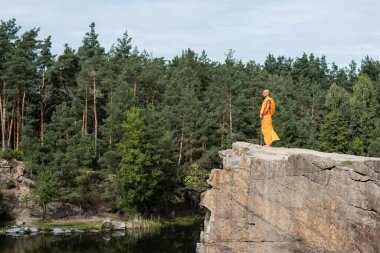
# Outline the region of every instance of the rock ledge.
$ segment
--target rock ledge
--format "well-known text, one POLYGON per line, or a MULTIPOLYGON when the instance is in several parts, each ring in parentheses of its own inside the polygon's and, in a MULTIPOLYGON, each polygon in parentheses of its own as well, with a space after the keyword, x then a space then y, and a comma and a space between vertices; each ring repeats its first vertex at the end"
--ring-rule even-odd
POLYGON ((231 149, 218 153, 223 160, 223 169, 212 169, 208 182, 211 187, 207 192, 201 204, 207 208, 204 230, 201 234, 201 241, 197 246, 197 253, 246 252, 290 252, 358 252, 366 252, 371 253, 380 252, 380 158, 372 158, 321 152, 303 149, 269 148, 242 142, 236 142, 231 149))

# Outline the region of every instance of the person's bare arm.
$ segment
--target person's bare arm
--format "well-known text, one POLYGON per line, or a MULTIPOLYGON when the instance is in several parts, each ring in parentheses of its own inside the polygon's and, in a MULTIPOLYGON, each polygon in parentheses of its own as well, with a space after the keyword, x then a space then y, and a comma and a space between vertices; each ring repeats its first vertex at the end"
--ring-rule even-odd
POLYGON ((263 113, 264 114, 260 114, 260 119, 262 119, 264 115, 266 115, 268 112, 270 108, 270 101, 268 100, 266 104, 266 107, 263 113))

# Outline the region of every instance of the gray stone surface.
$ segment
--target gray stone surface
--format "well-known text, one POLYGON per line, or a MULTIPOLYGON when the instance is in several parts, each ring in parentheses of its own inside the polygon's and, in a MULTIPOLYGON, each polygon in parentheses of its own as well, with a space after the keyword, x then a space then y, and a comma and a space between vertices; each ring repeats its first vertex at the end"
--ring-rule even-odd
POLYGON ((220 151, 220 156, 223 160, 223 169, 212 170, 208 182, 212 188, 207 191, 201 204, 207 208, 204 230, 201 234, 200 242, 197 246, 198 253, 228 252, 282 252, 321 252, 331 253, 335 252, 376 253, 380 252, 380 158, 372 158, 321 152, 302 149, 270 148, 237 141, 231 150, 220 151))
POLYGON ((112 229, 115 230, 125 230, 126 227, 125 222, 119 221, 112 221, 112 229))
POLYGON ((112 229, 112 225, 111 220, 110 218, 106 218, 102 223, 101 228, 103 230, 110 230, 112 229))
POLYGON ((13 227, 5 230, 6 234, 22 234, 24 233, 24 229, 20 227, 13 227))
POLYGON ((38 228, 34 226, 29 226, 27 230, 29 233, 34 234, 39 232, 38 228))
POLYGON ((61 228, 53 228, 52 230, 52 234, 55 235, 61 235, 65 233, 65 231, 61 228))
POLYGON ((101 229, 104 230, 125 230, 126 227, 125 222, 119 221, 114 221, 109 218, 107 218, 102 222, 101 229))

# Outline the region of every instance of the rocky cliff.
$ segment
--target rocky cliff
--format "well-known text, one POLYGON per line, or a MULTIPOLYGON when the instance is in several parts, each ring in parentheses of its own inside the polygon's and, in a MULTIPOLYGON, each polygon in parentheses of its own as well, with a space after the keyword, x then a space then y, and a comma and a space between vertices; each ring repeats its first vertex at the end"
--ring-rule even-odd
POLYGON ((380 158, 371 158, 318 152, 304 149, 270 148, 237 141, 231 150, 220 151, 220 156, 223 160, 223 169, 213 169, 207 181, 211 187, 206 193, 201 205, 207 208, 204 229, 201 234, 201 241, 197 246, 198 253, 230 252, 277 252, 281 253, 294 252, 358 252, 380 253, 380 158))
MULTIPOLYGON (((15 221, 29 222, 41 217, 41 209, 34 205, 31 199, 31 189, 35 184, 35 183, 26 172, 25 165, 24 163, 13 159, 6 159, 0 158, 0 194, 2 194, 4 203, 7 207, 10 218, 17 220, 15 221)), ((58 201, 47 204, 47 213, 49 217, 55 219, 74 218, 78 216, 81 218, 97 216, 102 217, 106 215, 109 216, 108 212, 109 204, 98 200, 96 206, 92 206, 85 211, 81 206, 63 201, 58 201)), ((99 180, 95 183, 102 184, 108 184, 112 182, 110 178, 106 178, 103 180, 99 180)), ((85 171, 86 175, 93 173, 92 171, 85 171)))
POLYGON ((29 195, 30 191, 30 187, 35 183, 25 175, 25 169, 24 164, 15 160, 8 160, 0 158, 0 192, 3 196, 5 204, 7 205, 9 214, 13 217, 22 219, 30 216, 30 212, 26 207, 28 206, 24 202, 29 195))

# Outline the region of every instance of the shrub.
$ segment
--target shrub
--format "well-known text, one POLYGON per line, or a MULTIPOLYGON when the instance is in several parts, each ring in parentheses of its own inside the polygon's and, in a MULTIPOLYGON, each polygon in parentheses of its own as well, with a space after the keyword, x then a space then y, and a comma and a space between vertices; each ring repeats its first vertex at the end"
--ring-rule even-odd
POLYGON ((10 179, 9 178, 6 182, 6 188, 9 189, 17 187, 16 186, 16 185, 14 181, 10 179))
POLYGON ((14 159, 21 161, 22 160, 24 155, 22 151, 12 150, 7 150, 3 151, 0 151, 0 157, 7 160, 14 159))

